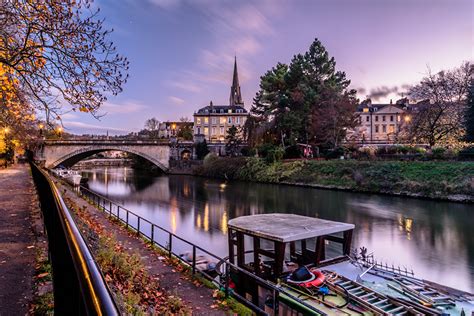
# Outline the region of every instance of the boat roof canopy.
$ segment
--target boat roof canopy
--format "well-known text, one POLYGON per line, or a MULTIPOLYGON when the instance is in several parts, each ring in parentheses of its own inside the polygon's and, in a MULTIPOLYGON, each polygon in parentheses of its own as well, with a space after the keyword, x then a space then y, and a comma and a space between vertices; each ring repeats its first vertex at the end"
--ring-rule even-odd
POLYGON ((283 243, 300 240, 342 232, 354 229, 355 225, 351 224, 292 214, 270 213, 272 214, 261 214, 257 215, 243 216, 229 220, 228 227, 241 232, 247 235, 255 236, 283 243))

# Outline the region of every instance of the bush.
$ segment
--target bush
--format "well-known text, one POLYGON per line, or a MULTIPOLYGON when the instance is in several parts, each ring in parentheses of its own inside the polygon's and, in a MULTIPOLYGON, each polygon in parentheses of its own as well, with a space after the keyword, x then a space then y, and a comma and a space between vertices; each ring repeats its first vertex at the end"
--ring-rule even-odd
POLYGON ((440 159, 444 158, 445 152, 446 154, 446 149, 441 147, 436 147, 438 148, 433 148, 431 154, 432 158, 436 159, 440 159))
POLYGON ((344 148, 340 147, 336 147, 338 148, 331 149, 326 152, 325 155, 324 155, 326 159, 338 159, 342 156, 344 156, 344 148))
POLYGON ((256 152, 257 151, 253 148, 251 148, 247 146, 241 149, 241 152, 242 156, 248 157, 252 157, 255 156, 256 152))
POLYGON ((289 159, 301 158, 302 157, 302 153, 299 147, 300 146, 295 145, 294 146, 290 146, 285 149, 285 151, 284 158, 289 159))
POLYGON ((265 143, 257 147, 257 150, 260 158, 261 157, 266 158, 269 152, 274 151, 274 150, 276 146, 271 143, 265 143))
POLYGON ((273 163, 281 161, 285 153, 285 149, 279 146, 280 147, 276 147, 268 152, 265 158, 267 163, 273 163))

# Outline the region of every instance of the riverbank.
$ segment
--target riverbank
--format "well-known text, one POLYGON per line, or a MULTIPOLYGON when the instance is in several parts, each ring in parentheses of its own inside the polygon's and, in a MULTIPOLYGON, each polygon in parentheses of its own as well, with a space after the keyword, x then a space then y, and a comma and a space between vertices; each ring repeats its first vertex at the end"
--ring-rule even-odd
POLYGON ((210 157, 204 161, 203 165, 194 169, 194 174, 207 177, 268 183, 304 186, 317 188, 343 190, 358 192, 376 193, 453 201, 454 202, 474 203, 474 162, 442 161, 431 161, 427 162, 415 161, 371 161, 337 160, 322 161, 310 160, 302 160, 269 164, 262 159, 254 158, 224 158, 210 157))
POLYGON ((250 315, 251 311, 232 300, 223 298, 220 291, 211 287, 204 279, 192 276, 188 268, 178 263, 178 260, 168 258, 162 250, 140 237, 134 232, 80 197, 69 187, 57 181, 58 186, 67 205, 73 212, 75 219, 90 247, 102 271, 109 286, 115 294, 115 298, 126 314, 201 315, 227 315, 237 312, 243 315, 250 315))

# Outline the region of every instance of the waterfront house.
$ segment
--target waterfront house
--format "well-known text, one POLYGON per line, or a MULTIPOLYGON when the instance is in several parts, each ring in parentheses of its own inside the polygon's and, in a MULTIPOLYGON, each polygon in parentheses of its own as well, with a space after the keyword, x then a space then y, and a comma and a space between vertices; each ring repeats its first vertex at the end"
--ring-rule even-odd
POLYGON ((403 99, 394 104, 391 102, 388 104, 373 104, 369 101, 362 102, 357 108, 357 112, 359 116, 359 125, 352 131, 348 135, 347 140, 365 144, 390 144, 397 143, 401 141, 400 137, 402 133, 411 122, 412 114, 412 106, 408 104, 407 99, 403 99))
POLYGON ((243 102, 239 83, 236 58, 234 64, 233 80, 228 105, 214 105, 212 100, 209 105, 199 109, 194 114, 194 134, 196 139, 205 139, 210 146, 217 152, 222 152, 222 148, 225 144, 225 139, 228 129, 233 126, 237 127, 240 133, 248 117, 249 113, 245 108, 243 102))

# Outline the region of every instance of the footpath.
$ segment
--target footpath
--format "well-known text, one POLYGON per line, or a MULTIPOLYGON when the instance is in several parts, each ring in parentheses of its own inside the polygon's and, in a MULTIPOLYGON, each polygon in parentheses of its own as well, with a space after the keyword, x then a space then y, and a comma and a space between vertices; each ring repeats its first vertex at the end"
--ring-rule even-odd
POLYGON ((36 239, 33 227, 35 222, 34 213, 38 211, 38 204, 35 190, 30 172, 29 165, 12 165, 6 169, 0 169, 0 315, 24 315, 28 313, 28 306, 33 298, 34 293, 33 289, 34 284, 36 249, 35 243, 36 239))
POLYGON ((105 213, 96 209, 84 200, 76 195, 70 188, 55 181, 63 197, 67 201, 72 201, 78 207, 89 213, 93 217, 95 222, 104 226, 107 231, 113 232, 117 241, 131 254, 138 254, 143 262, 148 273, 160 282, 160 286, 168 293, 176 295, 182 300, 192 315, 214 315, 233 314, 229 311, 219 310, 212 290, 197 282, 189 278, 182 275, 174 266, 167 264, 165 258, 149 247, 143 240, 138 238, 133 234, 122 226, 112 222, 108 219, 105 213))

